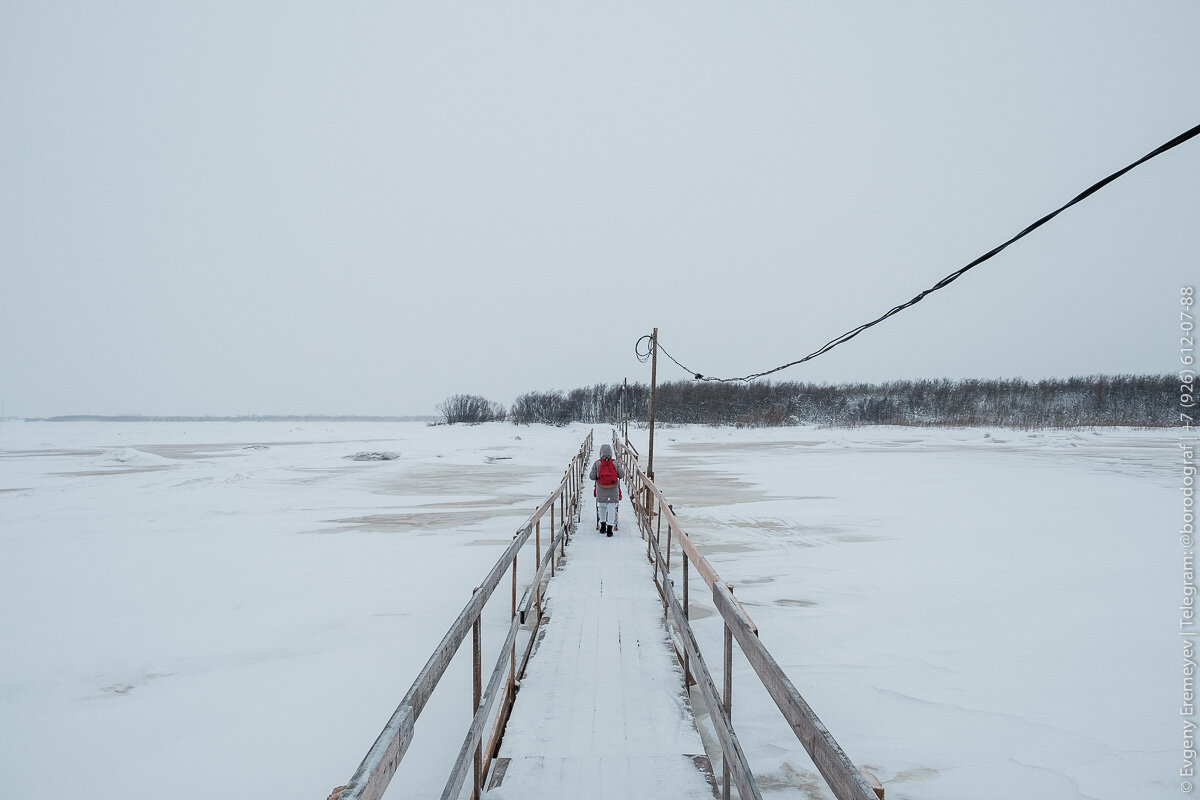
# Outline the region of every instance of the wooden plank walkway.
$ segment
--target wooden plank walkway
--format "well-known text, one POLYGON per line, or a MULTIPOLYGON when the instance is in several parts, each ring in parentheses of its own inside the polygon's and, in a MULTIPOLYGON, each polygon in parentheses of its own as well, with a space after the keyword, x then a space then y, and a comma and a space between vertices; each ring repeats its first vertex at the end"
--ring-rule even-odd
POLYGON ((629 501, 621 507, 622 526, 611 539, 594 531, 594 504, 585 504, 580 527, 567 551, 567 565, 549 585, 548 596, 549 624, 524 678, 486 797, 493 799, 588 798, 713 798, 713 789, 704 771, 708 764, 682 684, 682 672, 671 652, 661 604, 629 501))

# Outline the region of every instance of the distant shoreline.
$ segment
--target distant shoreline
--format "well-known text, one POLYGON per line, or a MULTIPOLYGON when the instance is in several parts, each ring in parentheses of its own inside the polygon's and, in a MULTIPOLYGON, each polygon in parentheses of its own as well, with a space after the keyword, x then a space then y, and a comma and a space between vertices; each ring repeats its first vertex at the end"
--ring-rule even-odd
POLYGON ((166 422, 432 422, 440 420, 439 416, 383 416, 329 415, 252 415, 230 416, 160 416, 138 415, 64 415, 44 418, 20 418, 27 422, 104 422, 127 423, 166 422))

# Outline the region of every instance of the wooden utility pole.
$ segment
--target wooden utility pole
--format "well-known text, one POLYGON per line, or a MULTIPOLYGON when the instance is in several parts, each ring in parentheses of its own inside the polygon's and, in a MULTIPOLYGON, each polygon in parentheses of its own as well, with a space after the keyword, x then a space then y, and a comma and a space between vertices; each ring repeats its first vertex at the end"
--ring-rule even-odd
POLYGON ((628 431, 626 403, 628 383, 627 377, 625 378, 623 384, 620 406, 620 428, 625 439, 628 440, 628 431))
POLYGON ((652 337, 652 363, 651 392, 649 422, 649 440, 646 475, 652 480, 654 479, 653 461, 654 449, 654 435, 656 400, 656 375, 657 353, 657 330, 655 326, 652 337))

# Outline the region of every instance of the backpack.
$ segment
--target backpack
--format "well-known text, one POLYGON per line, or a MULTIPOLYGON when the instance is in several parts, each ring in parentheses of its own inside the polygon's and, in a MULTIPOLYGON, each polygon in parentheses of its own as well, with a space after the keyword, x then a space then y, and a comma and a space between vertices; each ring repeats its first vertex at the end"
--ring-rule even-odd
POLYGON ((597 475, 597 481, 599 485, 608 486, 612 486, 617 485, 619 478, 619 474, 615 464, 611 458, 604 458, 600 460, 597 475))

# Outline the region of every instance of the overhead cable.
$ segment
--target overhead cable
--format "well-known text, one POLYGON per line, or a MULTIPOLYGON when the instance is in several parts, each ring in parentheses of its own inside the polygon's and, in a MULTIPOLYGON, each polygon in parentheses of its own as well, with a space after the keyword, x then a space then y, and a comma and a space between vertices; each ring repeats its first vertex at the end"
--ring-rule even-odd
MULTIPOLYGON (((944 288, 970 270, 993 257, 1012 244, 1048 222, 1070 207, 1080 202, 1138 166, 1197 136, 1200 132, 1199 124, 1160 146, 1143 157, 1094 184, 1057 209, 1039 219, 1008 240, 992 249, 960 269, 950 274, 906 302, 892 308, 878 318, 858 326, 831 340, 816 350, 800 358, 773 368, 739 377, 723 378, 704 375, 684 365, 663 348, 660 341, 657 346, 660 351, 686 372, 691 373, 696 380, 718 382, 752 381, 817 358, 892 316, 916 304, 932 293, 944 288)), ((648 335, 640 338, 635 345, 635 353, 643 363, 649 356, 649 349, 654 345, 653 338, 648 335), (642 341, 650 341, 643 353, 642 341)))

